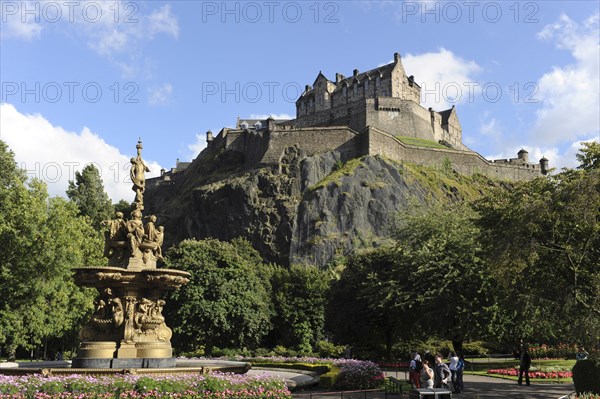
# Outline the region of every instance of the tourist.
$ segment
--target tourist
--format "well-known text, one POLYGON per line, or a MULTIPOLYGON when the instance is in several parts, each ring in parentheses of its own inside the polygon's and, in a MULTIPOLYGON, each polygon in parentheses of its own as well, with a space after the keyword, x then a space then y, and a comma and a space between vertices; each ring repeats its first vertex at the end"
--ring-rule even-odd
POLYGON ((588 358, 589 354, 585 349, 584 347, 580 347, 578 352, 576 355, 576 361, 585 360, 588 358))
POLYGON ((454 384, 454 389, 455 393, 462 393, 464 389, 463 380, 463 373, 465 366, 465 361, 463 356, 462 353, 459 353, 458 360, 458 362, 456 370, 456 382, 454 384))
POLYGON ((434 384, 434 374, 433 370, 429 367, 429 361, 423 359, 422 363, 423 369, 421 373, 421 387, 426 388, 433 388, 434 384))
POLYGON ((459 357, 453 352, 451 352, 449 358, 450 361, 449 368, 451 372, 451 378, 452 384, 455 389, 456 386, 457 370, 459 359, 459 357))
POLYGON ((435 356, 434 377, 434 388, 449 388, 449 384, 451 377, 452 373, 446 364, 442 360, 442 356, 439 354, 435 356))
POLYGON ((520 352, 520 364, 518 381, 518 385, 522 385, 523 374, 525 375, 526 385, 530 386, 529 371, 531 364, 531 359, 528 350, 527 346, 523 346, 520 352))
POLYGON ((423 367, 423 363, 422 363, 420 355, 414 350, 411 354, 412 359, 410 363, 409 370, 409 377, 411 384, 412 388, 417 389, 421 387, 420 382, 420 378, 423 367))

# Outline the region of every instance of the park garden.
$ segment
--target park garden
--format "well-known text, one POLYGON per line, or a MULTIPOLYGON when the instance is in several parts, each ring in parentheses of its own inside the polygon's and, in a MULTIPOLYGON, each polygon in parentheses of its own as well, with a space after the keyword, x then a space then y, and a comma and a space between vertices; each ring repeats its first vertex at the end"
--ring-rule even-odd
MULTIPOLYGON (((534 345, 534 382, 574 381, 579 392, 598 392, 600 324, 600 143, 584 143, 577 168, 556 171, 547 177, 519 183, 495 182, 472 201, 459 198, 409 206, 398 215, 389 215, 395 223, 387 245, 338 256, 326 269, 308 265, 284 266, 266 263, 247 241, 240 238, 227 242, 211 239, 182 241, 165 251, 165 266, 191 272, 190 283, 170 293, 164 314, 175 333, 172 340, 177 356, 243 358, 255 364, 285 363, 318 371, 325 386, 335 389, 361 389, 382 387, 385 383, 381 368, 403 370, 411 350, 446 353, 459 347, 464 352, 472 372, 513 379, 516 360, 492 361, 487 355, 512 352, 521 343, 534 345), (575 365, 574 353, 582 345, 590 351, 590 359, 575 365)), ((65 198, 49 198, 44 182, 29 179, 15 164, 12 152, 0 141, 0 299, 0 356, 13 359, 72 357, 77 349, 79 328, 93 311, 94 291, 73 285, 71 267, 102 264, 102 222, 129 204, 112 204, 104 191, 98 171, 91 165, 76 173, 65 198)), ((290 397, 282 382, 265 378, 214 374, 201 377, 170 379, 127 376, 116 379, 93 377, 0 377, 1 398, 87 398, 138 397, 142 398, 290 397)))

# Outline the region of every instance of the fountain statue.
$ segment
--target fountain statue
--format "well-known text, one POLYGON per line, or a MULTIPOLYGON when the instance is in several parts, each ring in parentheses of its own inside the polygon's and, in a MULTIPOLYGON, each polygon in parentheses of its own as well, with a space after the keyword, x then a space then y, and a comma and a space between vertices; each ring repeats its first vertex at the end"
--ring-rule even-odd
POLYGON ((157 268, 157 262, 163 258, 161 248, 164 238, 164 228, 156 225, 157 217, 151 214, 145 220, 142 213, 144 209, 143 196, 145 189, 145 173, 150 171, 141 156, 142 144, 140 139, 136 145, 137 157, 131 158, 131 178, 135 195, 128 221, 121 212, 116 212, 114 219, 101 222, 106 229, 105 236, 104 254, 108 259, 108 266, 81 267, 73 269, 75 282, 78 286, 97 288, 99 295, 95 302, 95 310, 90 319, 80 332, 81 345, 72 364, 72 368, 158 368, 175 367, 170 340, 173 331, 166 325, 162 311, 165 304, 163 297, 165 291, 177 288, 189 281, 189 273, 177 270, 157 268))

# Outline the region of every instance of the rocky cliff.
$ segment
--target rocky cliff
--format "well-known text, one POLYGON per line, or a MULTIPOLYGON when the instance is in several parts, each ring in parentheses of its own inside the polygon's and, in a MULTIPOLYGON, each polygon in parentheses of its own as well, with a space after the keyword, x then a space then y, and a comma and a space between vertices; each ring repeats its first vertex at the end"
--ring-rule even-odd
POLYGON ((244 158, 238 153, 229 151, 216 153, 197 160, 170 185, 162 185, 146 191, 147 214, 154 213, 165 227, 167 234, 166 247, 185 238, 214 238, 229 240, 240 236, 248 239, 266 260, 286 265, 293 263, 314 263, 322 266, 338 255, 346 255, 360 248, 380 245, 388 239, 400 210, 413 204, 445 199, 459 200, 477 197, 487 187, 497 184, 482 176, 464 177, 453 172, 450 163, 436 169, 421 167, 411 164, 401 164, 375 156, 368 156, 343 162, 339 153, 335 151, 308 157, 300 147, 291 147, 286 150, 277 168, 267 167, 248 170, 244 168, 244 158))

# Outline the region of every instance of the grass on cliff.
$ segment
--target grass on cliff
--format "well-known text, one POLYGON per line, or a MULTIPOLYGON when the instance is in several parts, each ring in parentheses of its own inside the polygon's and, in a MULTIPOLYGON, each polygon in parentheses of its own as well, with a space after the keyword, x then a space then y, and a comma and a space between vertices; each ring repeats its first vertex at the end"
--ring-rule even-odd
POLYGON ((387 163, 396 167, 399 171, 405 175, 407 181, 414 181, 426 190, 431 201, 443 199, 452 201, 459 200, 473 200, 479 198, 490 188, 498 186, 502 182, 493 180, 485 176, 477 174, 471 176, 467 176, 454 172, 450 163, 446 160, 437 166, 425 166, 407 162, 400 163, 390 159, 384 158, 387 163))
MULTIPOLYGON (((445 158, 438 166, 425 166, 407 162, 399 162, 383 157, 377 156, 389 165, 395 168, 403 175, 407 182, 413 182, 422 187, 429 200, 433 201, 440 200, 472 200, 480 197, 487 189, 503 184, 499 181, 493 180, 485 176, 477 174, 470 176, 462 175, 453 171, 450 161, 445 158)), ((340 186, 342 177, 353 175, 356 169, 364 164, 364 157, 350 160, 328 175, 312 187, 311 190, 316 190, 327 186, 332 183, 340 186)), ((366 184, 373 190, 385 187, 384 182, 367 182, 366 184)))
POLYGON ((338 183, 343 176, 349 176, 353 174, 356 168, 364 164, 363 163, 364 157, 352 159, 343 164, 339 165, 336 170, 335 170, 320 181, 318 183, 311 187, 311 190, 315 190, 326 186, 331 183, 338 183))
POLYGON ((447 149, 449 148, 434 141, 429 140, 406 136, 396 135, 395 137, 403 143, 407 145, 430 148, 447 149))

